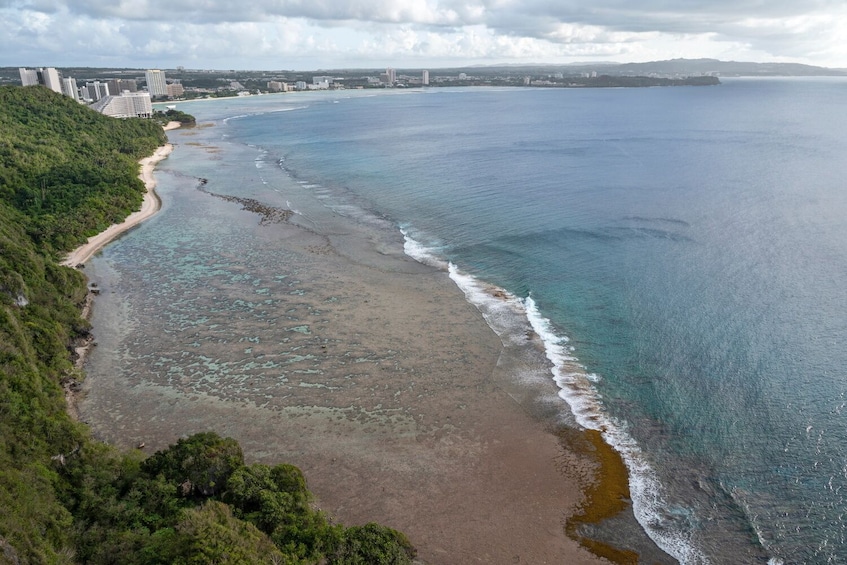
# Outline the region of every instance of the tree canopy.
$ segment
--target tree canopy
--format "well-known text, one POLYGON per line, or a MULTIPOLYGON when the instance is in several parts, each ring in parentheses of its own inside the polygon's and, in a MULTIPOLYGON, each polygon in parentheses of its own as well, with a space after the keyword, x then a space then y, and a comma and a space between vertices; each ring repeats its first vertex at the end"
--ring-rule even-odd
POLYGON ((42 87, 0 87, 0 202, 20 213, 19 219, 28 235, 50 253, 66 251, 84 242, 86 238, 121 220, 140 207, 144 186, 138 178, 138 160, 150 154, 167 140, 160 126, 151 120, 137 119, 118 120, 100 114, 69 98, 42 87))

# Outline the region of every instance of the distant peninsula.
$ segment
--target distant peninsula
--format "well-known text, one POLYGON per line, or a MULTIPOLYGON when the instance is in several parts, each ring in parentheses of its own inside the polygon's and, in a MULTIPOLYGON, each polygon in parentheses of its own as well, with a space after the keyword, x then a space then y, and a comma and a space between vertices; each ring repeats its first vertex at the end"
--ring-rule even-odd
POLYGON ((693 76, 678 78, 673 78, 646 76, 622 76, 601 75, 585 77, 572 77, 554 80, 538 81, 531 82, 528 86, 545 87, 543 86, 573 88, 623 88, 669 86, 710 86, 719 85, 721 80, 716 76, 693 76))

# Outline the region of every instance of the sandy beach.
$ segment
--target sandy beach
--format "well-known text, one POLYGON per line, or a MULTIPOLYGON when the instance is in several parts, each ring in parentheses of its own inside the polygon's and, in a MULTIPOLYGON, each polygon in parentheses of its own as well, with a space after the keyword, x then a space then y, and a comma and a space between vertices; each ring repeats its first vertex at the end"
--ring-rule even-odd
MULTIPOLYGON (((98 297, 92 324, 100 346, 90 356, 79 414, 99 438, 129 450, 143 442, 151 454, 187 434, 211 430, 239 440, 249 461, 290 462, 302 468, 322 510, 349 526, 374 521, 405 531, 419 551, 421 562, 432 564, 607 564, 566 534, 566 521, 577 512, 600 469, 598 454, 564 441, 551 416, 562 409, 553 380, 528 385, 517 381, 505 345, 444 272, 416 262, 404 254, 401 241, 374 241, 370 231, 333 216, 318 230, 289 221, 257 228, 255 214, 196 190, 180 191, 186 203, 169 205, 167 232, 182 241, 181 253, 190 253, 191 217, 211 226, 245 225, 249 236, 230 240, 211 256, 191 259, 231 275, 189 282, 164 255, 145 265, 146 278, 160 282, 149 288, 134 274, 108 279, 108 291, 98 297), (261 282, 260 287, 238 283, 244 278, 261 282), (200 320, 176 327, 172 320, 200 320)), ((539 364, 547 363, 541 342, 526 326, 539 364)), ((87 273, 97 282, 97 263, 87 273)))
MULTIPOLYGON (((72 267, 86 263, 97 251, 123 233, 154 215, 161 208, 161 202, 155 192, 156 181, 153 172, 155 166, 172 152, 173 146, 169 143, 158 148, 154 154, 139 161, 141 168, 139 177, 144 183, 146 189, 140 210, 132 213, 122 222, 111 226, 102 232, 89 238, 86 243, 69 253, 60 264, 72 267)), ((180 127, 179 122, 170 122, 163 128, 166 132, 180 127)))
MULTIPOLYGON (((173 146, 169 143, 156 149, 154 154, 139 161, 140 169, 139 176, 145 187, 141 208, 127 217, 123 222, 111 226, 102 232, 89 238, 87 242, 69 253, 60 264, 64 266, 73 267, 84 264, 101 249, 120 235, 154 215, 161 207, 161 202, 155 191, 156 181, 153 173, 155 166, 172 152, 173 146)), ((64 387, 65 398, 68 412, 76 420, 80 420, 78 385, 75 381, 68 381, 64 387)), ((74 347, 76 368, 83 368, 94 340, 90 337, 81 344, 74 347)), ((86 319, 90 318, 93 302, 93 293, 88 293, 80 315, 86 319)), ((182 124, 172 121, 162 128, 167 131, 179 128, 182 124)))

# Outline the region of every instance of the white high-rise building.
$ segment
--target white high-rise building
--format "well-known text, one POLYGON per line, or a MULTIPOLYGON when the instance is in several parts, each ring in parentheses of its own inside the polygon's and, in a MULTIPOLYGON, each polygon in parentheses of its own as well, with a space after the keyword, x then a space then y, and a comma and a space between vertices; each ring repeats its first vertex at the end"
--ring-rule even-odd
POLYGON ((33 86, 39 84, 39 78, 38 71, 34 69, 20 68, 19 70, 22 86, 33 86))
POLYGON ((39 71, 41 75, 44 86, 58 93, 62 94, 62 78, 59 72, 55 68, 50 67, 44 68, 39 71))
POLYGON ((56 92, 80 101, 80 92, 77 83, 73 77, 64 78, 61 73, 57 69, 50 67, 33 69, 19 68, 22 86, 42 85, 56 92))
POLYGON ((91 108, 105 115, 120 118, 128 118, 133 117, 150 118, 153 113, 150 94, 146 92, 133 92, 125 91, 118 95, 108 95, 91 105, 91 108))
POLYGON ((422 85, 426 86, 429 85, 429 71, 427 70, 423 70, 422 73, 422 85))
POLYGON ((389 84, 394 84, 396 81, 396 73, 395 69, 391 68, 387 68, 385 73, 389 84))
POLYGON ((165 74, 162 70, 146 70, 145 75, 147 86, 147 90, 151 97, 162 96, 168 96, 165 74))
POLYGON ((79 90, 75 79, 71 77, 72 78, 62 78, 62 86, 63 94, 74 99, 75 100, 79 101, 79 90))
POLYGON ((62 78, 60 73, 55 68, 50 67, 46 68, 30 69, 23 68, 19 68, 22 86, 43 85, 58 93, 62 93, 62 78))

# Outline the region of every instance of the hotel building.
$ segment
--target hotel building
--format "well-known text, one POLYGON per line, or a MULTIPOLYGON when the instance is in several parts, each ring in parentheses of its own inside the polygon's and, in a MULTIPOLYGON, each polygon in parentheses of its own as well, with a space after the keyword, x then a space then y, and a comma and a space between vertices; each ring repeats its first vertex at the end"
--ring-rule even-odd
POLYGON ((164 97, 168 96, 167 86, 165 74, 162 70, 147 70, 145 73, 147 88, 150 97, 156 97, 160 96, 164 97))

